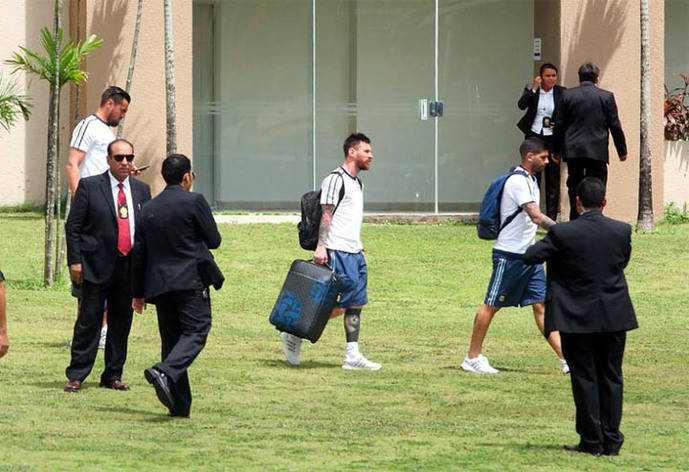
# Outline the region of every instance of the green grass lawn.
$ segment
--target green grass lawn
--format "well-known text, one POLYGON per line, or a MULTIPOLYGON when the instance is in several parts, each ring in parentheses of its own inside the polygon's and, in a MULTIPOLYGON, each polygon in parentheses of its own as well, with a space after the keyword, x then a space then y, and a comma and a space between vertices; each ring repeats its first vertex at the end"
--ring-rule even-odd
POLYGON ((476 376, 458 369, 467 348, 475 310, 483 297, 490 273, 490 243, 477 240, 472 225, 366 225, 363 232, 369 267, 369 305, 362 313, 361 352, 384 365, 380 372, 353 372, 340 369, 344 347, 342 320, 333 320, 316 346, 304 343, 300 368, 290 368, 284 360, 277 331, 266 321, 291 260, 310 256, 298 248, 294 225, 222 226, 223 244, 215 254, 228 279, 222 291, 213 294, 213 327, 206 347, 190 370, 194 399, 191 419, 170 419, 141 373, 158 359, 160 347, 153 306, 134 320, 123 380, 133 386, 130 392, 116 392, 96 387, 102 365, 102 350, 81 394, 62 393, 76 306, 65 281, 58 289, 41 289, 43 223, 36 214, 0 215, 0 267, 7 277, 10 353, 0 361, 0 471, 55 470, 568 470, 689 470, 689 355, 686 348, 688 334, 689 226, 662 226, 656 234, 634 236, 632 260, 627 272, 641 328, 629 334, 625 362, 626 391, 622 429, 627 438, 620 457, 594 457, 561 451, 562 444, 577 442, 569 379, 560 373, 558 361, 536 329, 530 309, 506 309, 498 314, 488 335, 484 351, 502 372, 496 376, 476 376))

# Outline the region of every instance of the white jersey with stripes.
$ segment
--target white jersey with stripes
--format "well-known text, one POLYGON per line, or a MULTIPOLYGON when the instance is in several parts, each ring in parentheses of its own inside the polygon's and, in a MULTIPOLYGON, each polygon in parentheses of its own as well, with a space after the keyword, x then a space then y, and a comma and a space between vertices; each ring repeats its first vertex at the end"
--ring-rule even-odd
POLYGON ((332 220, 326 243, 328 249, 352 253, 359 253, 363 248, 360 236, 363 217, 363 184, 358 178, 349 174, 341 165, 324 179, 321 186, 321 204, 328 204, 336 207, 332 220), (340 188, 344 185, 344 195, 340 202, 340 188))
POLYGON ((73 131, 70 146, 85 152, 85 156, 79 168, 81 178, 102 174, 109 168, 106 158, 107 154, 107 146, 116 138, 110 126, 96 115, 92 114, 80 121, 73 131))
MULTIPOLYGON (((514 174, 508 178, 504 185, 500 208, 501 224, 520 207, 529 202, 540 203, 540 192, 536 178, 532 176, 527 177, 519 174, 514 174)), ((494 249, 519 254, 525 253, 529 246, 534 245, 537 228, 526 211, 522 210, 511 222, 500 231, 494 249)), ((528 173, 522 166, 516 168, 528 173)))

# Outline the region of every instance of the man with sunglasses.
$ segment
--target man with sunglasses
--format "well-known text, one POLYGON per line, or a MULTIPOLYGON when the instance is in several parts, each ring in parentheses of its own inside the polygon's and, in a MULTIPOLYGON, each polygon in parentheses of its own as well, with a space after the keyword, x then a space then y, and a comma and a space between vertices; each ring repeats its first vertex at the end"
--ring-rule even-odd
POLYGON ((104 305, 107 300, 109 324, 105 349, 105 367, 100 379, 100 386, 117 390, 129 390, 128 386, 120 381, 127 353, 127 342, 132 320, 130 277, 130 256, 135 234, 140 222, 141 206, 151 198, 149 185, 130 177, 134 157, 133 144, 123 139, 116 139, 107 146, 107 170, 102 174, 80 179, 66 225, 67 256, 72 280, 81 285, 81 300, 78 319, 75 324, 71 350, 71 361, 66 371, 68 381, 63 390, 77 393, 93 367, 98 348, 98 335, 102 322, 104 305))
MULTIPOLYGON (((79 181, 83 178, 101 174, 108 169, 107 158, 107 147, 116 137, 112 130, 126 115, 131 99, 130 95, 120 87, 110 86, 102 93, 99 107, 96 112, 90 115, 79 122, 73 131, 66 169, 66 176, 72 196, 75 195, 79 181)), ((104 349, 107 332, 107 321, 105 313, 100 336, 99 348, 104 349)), ((73 282, 72 295, 80 299, 81 287, 73 282)))

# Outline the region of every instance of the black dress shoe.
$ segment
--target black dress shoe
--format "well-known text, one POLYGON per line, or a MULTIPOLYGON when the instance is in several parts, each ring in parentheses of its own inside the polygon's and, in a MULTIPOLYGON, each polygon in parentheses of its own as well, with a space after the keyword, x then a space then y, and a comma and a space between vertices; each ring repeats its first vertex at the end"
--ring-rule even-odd
POLYGON ((566 451, 573 452, 586 453, 594 455, 601 455, 603 451, 599 448, 594 449, 585 447, 580 444, 575 445, 564 445, 563 449, 566 451))
POLYGON ((166 374, 154 368, 149 368, 144 371, 144 375, 147 381, 154 386, 158 398, 162 404, 170 410, 173 410, 175 405, 174 398, 171 391, 170 385, 170 381, 166 374))
POLYGON ((187 412, 186 414, 182 412, 180 412, 173 410, 169 410, 168 415, 170 417, 189 418, 189 413, 187 412))
POLYGON ((603 449, 603 453, 604 455, 613 456, 618 456, 621 448, 624 441, 624 439, 622 439, 619 443, 609 444, 604 444, 603 449))
POLYGON ((80 391, 82 386, 82 382, 77 380, 73 380, 69 379, 64 388, 64 391, 67 392, 72 393, 76 393, 80 391))

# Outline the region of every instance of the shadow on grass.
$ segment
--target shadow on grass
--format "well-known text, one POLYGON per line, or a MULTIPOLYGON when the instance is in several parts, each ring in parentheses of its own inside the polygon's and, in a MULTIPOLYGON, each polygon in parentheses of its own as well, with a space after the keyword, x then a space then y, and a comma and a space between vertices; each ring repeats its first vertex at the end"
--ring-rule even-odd
MULTIPOLYGON (((541 371, 530 370, 526 369, 506 368, 502 367, 498 365, 494 365, 495 368, 498 369, 500 373, 514 373, 534 375, 541 375, 546 376, 550 375, 550 372, 545 370, 541 371)), ((441 367, 441 369, 456 371, 464 373, 465 372, 469 375, 484 375, 486 378, 491 376, 487 374, 476 374, 472 372, 467 372, 463 370, 459 364, 453 364, 441 367)))
POLYGON ((149 423, 164 423, 179 420, 180 418, 168 416, 164 411, 156 412, 152 412, 149 410, 135 409, 124 407, 98 407, 93 410, 108 413, 114 413, 118 415, 125 414, 134 417, 139 417, 140 420, 149 423))
POLYGON ((266 367, 285 369, 283 368, 300 369, 327 369, 340 368, 342 364, 336 363, 330 363, 315 361, 307 361, 303 362, 298 366, 292 366, 284 360, 276 359, 262 359, 258 361, 266 367))
MULTIPOLYGON (((46 381, 36 382, 30 383, 35 387, 50 390, 63 390, 66 382, 66 377, 65 380, 46 381)), ((81 388, 83 389, 89 388, 85 386, 81 388)), ((69 392, 64 392, 66 396, 69 392)))
POLYGON ((563 451, 563 446, 558 444, 526 444, 520 443, 511 442, 507 443, 478 443, 477 446, 488 447, 492 447, 507 448, 526 451, 538 450, 545 451, 563 451))

